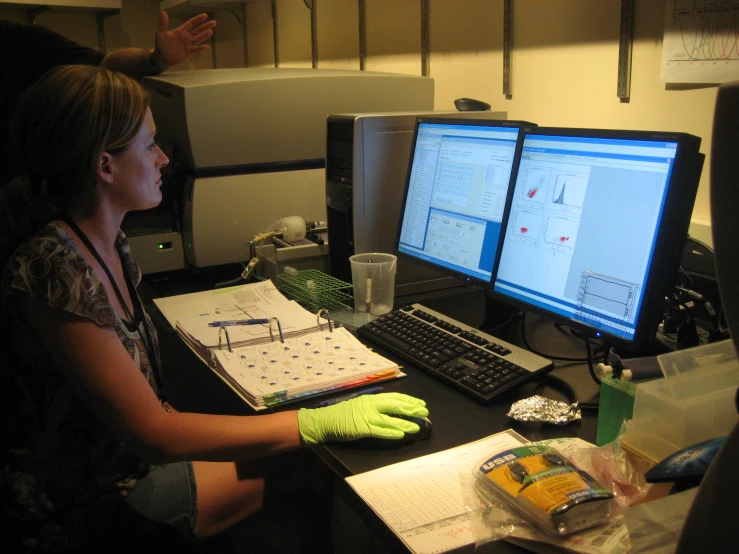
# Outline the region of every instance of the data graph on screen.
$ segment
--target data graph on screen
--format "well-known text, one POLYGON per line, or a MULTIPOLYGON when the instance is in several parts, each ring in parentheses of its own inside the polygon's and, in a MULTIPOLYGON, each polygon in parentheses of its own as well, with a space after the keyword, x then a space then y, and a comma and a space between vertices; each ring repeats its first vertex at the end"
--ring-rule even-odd
POLYGON ((439 203, 450 204, 454 206, 466 207, 470 193, 470 189, 472 185, 473 166, 469 164, 442 162, 439 167, 437 180, 434 191, 434 201, 439 203))
POLYGON ((579 223, 580 221, 551 216, 546 218, 546 226, 544 236, 545 246, 551 249, 570 254, 573 252, 576 243, 579 223))
POLYGON ((608 276, 588 271, 584 271, 582 275, 578 295, 578 301, 579 315, 581 320, 594 317, 594 312, 606 316, 611 316, 619 321, 630 321, 632 317, 632 307, 639 288, 637 284, 631 283, 608 276))
POLYGON ((551 172, 549 169, 536 167, 529 167, 525 169, 524 181, 524 185, 520 190, 521 197, 519 200, 519 205, 534 207, 540 207, 544 205, 546 200, 548 184, 551 178, 551 172))
POLYGON ((511 231, 516 239, 522 242, 533 245, 538 241, 539 236, 542 223, 542 218, 541 214, 526 210, 518 210, 512 215, 513 221, 511 227, 511 231))
POLYGON ((588 174, 579 174, 565 173, 567 174, 557 174, 552 194, 551 202, 554 208, 561 211, 580 214, 582 211, 587 186, 588 174))

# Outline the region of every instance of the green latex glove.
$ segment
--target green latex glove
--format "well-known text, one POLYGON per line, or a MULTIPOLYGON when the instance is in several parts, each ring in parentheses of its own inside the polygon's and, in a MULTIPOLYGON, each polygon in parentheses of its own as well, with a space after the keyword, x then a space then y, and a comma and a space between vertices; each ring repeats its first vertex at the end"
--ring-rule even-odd
POLYGON ((423 400, 400 393, 381 393, 364 395, 330 406, 312 409, 299 409, 298 414, 299 431, 304 441, 309 445, 321 444, 328 441, 347 441, 369 437, 400 440, 407 433, 411 434, 420 431, 419 425, 409 421, 393 417, 392 414, 419 417, 426 417, 429 413, 423 400))

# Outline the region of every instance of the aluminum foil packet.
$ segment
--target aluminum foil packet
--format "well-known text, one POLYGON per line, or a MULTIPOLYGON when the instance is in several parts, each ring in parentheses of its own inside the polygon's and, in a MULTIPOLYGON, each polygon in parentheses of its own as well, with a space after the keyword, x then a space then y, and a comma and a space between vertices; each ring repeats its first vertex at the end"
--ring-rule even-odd
POLYGON ((577 420, 581 420, 581 411, 577 403, 569 404, 562 402, 553 400, 537 395, 515 402, 511 407, 507 415, 515 420, 525 422, 535 422, 548 423, 558 425, 565 425, 577 420))

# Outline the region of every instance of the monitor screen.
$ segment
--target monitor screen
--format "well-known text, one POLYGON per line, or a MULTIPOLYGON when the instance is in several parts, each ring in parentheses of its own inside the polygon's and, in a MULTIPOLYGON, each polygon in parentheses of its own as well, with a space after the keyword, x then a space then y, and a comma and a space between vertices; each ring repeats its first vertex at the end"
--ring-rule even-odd
POLYGON ((521 122, 486 120, 472 120, 428 119, 420 118, 416 123, 396 245, 397 253, 447 271, 465 280, 490 283, 505 209, 513 163, 520 145, 519 139, 521 122))
POLYGON ((680 133, 537 128, 524 130, 520 157, 512 175, 512 186, 493 287, 494 297, 541 312, 624 346, 636 346, 654 335, 662 316, 665 296, 675 283, 702 167, 703 155, 699 153, 700 138, 680 133))

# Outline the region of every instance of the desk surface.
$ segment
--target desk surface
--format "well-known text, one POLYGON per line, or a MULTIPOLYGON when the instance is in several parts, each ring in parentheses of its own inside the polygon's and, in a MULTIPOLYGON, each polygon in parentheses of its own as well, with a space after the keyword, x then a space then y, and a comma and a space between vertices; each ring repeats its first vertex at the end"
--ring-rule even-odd
MULTIPOLYGON (((337 475, 344 477, 453 447, 511 428, 530 440, 568 436, 576 436, 591 442, 595 442, 597 417, 584 413, 581 421, 565 426, 517 423, 506 416, 511 404, 517 400, 539 393, 551 398, 566 401, 568 397, 556 388, 549 387, 536 391, 536 383, 524 385, 505 395, 492 405, 484 407, 409 364, 402 363, 407 377, 384 383, 384 390, 401 392, 421 398, 427 402, 433 427, 432 436, 426 440, 374 449, 361 448, 352 443, 324 445, 318 453, 337 475)), ((204 272, 200 274, 145 277, 142 287, 141 295, 159 330, 163 362, 163 378, 171 401, 178 409, 197 412, 236 414, 250 414, 255 413, 229 387, 197 358, 162 318, 157 316, 158 310, 151 301, 153 297, 176 295, 210 288, 223 277, 204 272)), ((485 300, 482 292, 470 289, 456 289, 440 295, 402 298, 401 304, 419 302, 462 322, 479 328, 485 320, 485 300)), ((584 356, 585 350, 582 341, 558 329, 549 320, 528 316, 526 323, 526 337, 531 346, 551 356, 584 356)), ((598 394, 598 387, 592 380, 585 364, 557 362, 552 375, 569 385, 580 402, 590 401, 598 394)), ((518 321, 494 333, 507 341, 520 344, 521 325, 518 321)), ((316 401, 288 404, 282 410, 311 406, 316 401)), ((390 354, 377 350, 391 359, 390 354)))
MULTIPOLYGON (((506 416, 512 402, 538 393, 557 400, 568 401, 567 395, 548 386, 538 392, 534 383, 515 389, 490 406, 483 406, 405 362, 402 366, 407 377, 383 383, 384 390, 401 392, 425 399, 434 428, 430 439, 399 445, 390 443, 381 449, 359 448, 356 443, 334 443, 313 449, 337 477, 336 496, 365 524, 372 541, 379 540, 384 553, 406 553, 407 549, 402 542, 351 489, 343 478, 457 446, 511 428, 530 440, 561 437, 577 437, 595 443, 598 417, 584 413, 581 421, 565 426, 517 423, 506 416)), ((234 267, 230 272, 212 273, 208 271, 185 275, 180 273, 145 277, 139 292, 158 329, 163 362, 163 378, 171 403, 180 410, 203 413, 243 415, 256 413, 190 350, 166 321, 153 303, 153 298, 212 289, 216 283, 232 279, 240 274, 240 267, 234 267)), ((485 298, 482 292, 470 289, 456 289, 440 294, 398 298, 397 305, 418 302, 478 329, 485 323, 485 298)), ((526 338, 531 347, 551 356, 581 357, 586 354, 582 341, 558 329, 548 319, 529 316, 526 321, 526 338)), ((598 387, 591 378, 585 364, 557 362, 551 375, 564 382, 580 402, 590 402, 598 393, 598 387)), ((521 324, 517 322, 490 333, 509 342, 521 345, 521 324)), ((519 553, 523 550, 503 540, 484 545, 478 552, 519 553)), ((312 406, 315 400, 287 405, 283 410, 312 406)), ((475 550, 471 544, 461 552, 475 550)), ((388 357, 393 355, 377 350, 388 357)))

